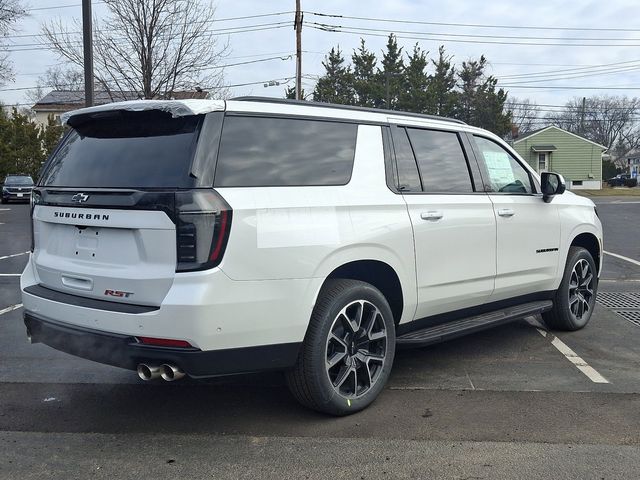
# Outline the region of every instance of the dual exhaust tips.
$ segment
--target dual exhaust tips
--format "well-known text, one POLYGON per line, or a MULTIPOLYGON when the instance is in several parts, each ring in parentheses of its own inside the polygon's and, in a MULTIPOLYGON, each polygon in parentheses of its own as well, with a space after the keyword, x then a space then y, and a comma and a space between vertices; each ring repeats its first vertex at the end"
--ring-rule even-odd
POLYGON ((170 364, 152 365, 142 363, 137 366, 138 376, 143 380, 148 381, 160 378, 169 382, 181 379, 186 375, 179 367, 170 364))

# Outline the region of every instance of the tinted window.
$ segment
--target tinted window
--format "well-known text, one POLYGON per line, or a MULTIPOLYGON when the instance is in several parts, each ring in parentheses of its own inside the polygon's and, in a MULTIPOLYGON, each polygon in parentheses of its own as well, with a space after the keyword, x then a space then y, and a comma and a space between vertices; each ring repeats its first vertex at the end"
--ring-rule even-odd
POLYGON ((472 192, 473 188, 465 156, 457 134, 452 132, 448 132, 411 128, 407 129, 418 164, 424 192, 452 192, 459 193, 472 192))
POLYGON ((5 182, 6 185, 33 185, 33 181, 31 177, 29 176, 19 176, 15 175, 17 176, 10 176, 6 177, 5 182))
POLYGON ((227 116, 224 122, 215 177, 215 185, 221 187, 252 186, 338 185, 346 184, 350 180, 355 152, 357 125, 353 124, 311 120, 255 117, 227 116))
POLYGON ((520 194, 532 193, 531 181, 528 173, 522 165, 506 150, 501 146, 491 140, 481 137, 475 137, 475 141, 481 157, 480 159, 484 164, 486 174, 488 177, 488 185, 491 192, 514 193, 522 193, 520 194))
POLYGON ((195 180, 189 173, 197 138, 201 117, 191 116, 172 118, 168 113, 154 112, 115 112, 110 116, 91 120, 75 125, 47 166, 41 183, 46 186, 77 187, 112 187, 119 188, 154 187, 194 187, 195 180))
POLYGON ((422 189, 415 159, 405 129, 400 127, 393 128, 393 137, 397 168, 399 190, 405 192, 420 192, 422 189))

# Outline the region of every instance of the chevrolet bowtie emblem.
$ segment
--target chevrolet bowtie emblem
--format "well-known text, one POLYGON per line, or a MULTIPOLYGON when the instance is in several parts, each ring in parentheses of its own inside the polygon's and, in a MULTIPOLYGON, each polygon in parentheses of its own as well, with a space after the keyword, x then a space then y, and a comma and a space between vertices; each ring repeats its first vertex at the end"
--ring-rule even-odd
POLYGON ((76 193, 71 199, 72 202, 81 203, 88 201, 89 195, 85 195, 84 193, 76 193))

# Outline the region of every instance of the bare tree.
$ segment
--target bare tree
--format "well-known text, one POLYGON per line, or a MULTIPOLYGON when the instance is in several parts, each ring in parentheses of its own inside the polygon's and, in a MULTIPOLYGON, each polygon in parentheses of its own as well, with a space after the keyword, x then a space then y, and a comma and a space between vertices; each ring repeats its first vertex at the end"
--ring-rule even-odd
POLYGON ((505 103, 504 108, 506 112, 511 112, 511 119, 512 125, 516 126, 520 135, 534 130, 540 115, 540 108, 535 102, 529 99, 522 99, 514 97, 509 97, 505 103))
MULTIPOLYGON (((107 18, 101 21, 94 21, 94 74, 98 88, 110 93, 136 92, 143 98, 169 98, 175 91, 199 87, 214 92, 223 86, 223 72, 217 66, 226 53, 229 46, 220 43, 212 26, 216 9, 210 5, 204 5, 197 0, 103 0, 109 10, 107 18)), ((79 20, 70 27, 58 20, 43 24, 43 35, 58 53, 80 69, 84 63, 79 20)))
POLYGON ((577 97, 568 102, 563 110, 549 114, 546 118, 549 122, 572 132, 583 136, 606 147, 616 160, 623 158, 629 152, 640 147, 640 131, 637 120, 640 109, 640 99, 623 96, 594 96, 585 98, 583 110, 583 99, 577 97))
MULTIPOLYGON (((19 0, 0 0, 0 45, 2 45, 2 38, 12 31, 13 26, 17 20, 26 15, 25 9, 23 9, 19 0)), ((13 72, 8 53, 0 54, 0 85, 13 78, 13 72)))
POLYGON ((33 103, 37 103, 50 89, 58 90, 78 91, 80 101, 83 98, 84 90, 83 72, 75 68, 64 67, 60 65, 56 65, 47 69, 44 75, 38 77, 37 86, 35 89, 27 91, 26 98, 33 103))

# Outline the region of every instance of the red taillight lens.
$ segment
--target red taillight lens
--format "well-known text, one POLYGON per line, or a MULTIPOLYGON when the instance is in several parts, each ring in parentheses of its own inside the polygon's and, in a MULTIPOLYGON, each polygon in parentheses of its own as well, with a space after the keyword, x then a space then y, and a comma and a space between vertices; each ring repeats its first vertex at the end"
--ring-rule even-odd
POLYGON ((176 193, 177 224, 176 229, 177 253, 177 272, 209 269, 217 266, 222 259, 230 231, 232 212, 230 207, 219 194, 212 190, 203 189, 176 193))
POLYGON ((189 342, 183 340, 169 339, 158 338, 148 337, 137 337, 138 341, 143 344, 148 345, 165 347, 184 348, 193 348, 189 342))

